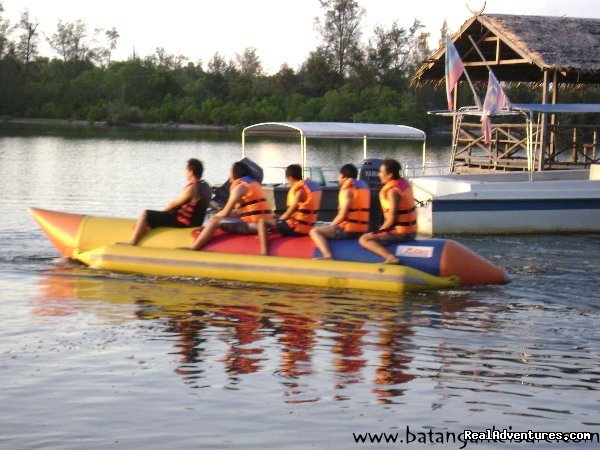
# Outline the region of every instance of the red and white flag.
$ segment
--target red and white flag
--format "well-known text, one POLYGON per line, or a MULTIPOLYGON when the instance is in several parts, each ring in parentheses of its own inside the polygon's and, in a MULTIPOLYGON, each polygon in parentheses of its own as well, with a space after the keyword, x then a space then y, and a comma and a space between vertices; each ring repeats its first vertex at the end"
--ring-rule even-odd
POLYGON ((504 108, 508 109, 511 105, 508 98, 502 89, 498 81, 491 71, 489 73, 488 86, 482 110, 481 122, 482 124, 482 131, 485 144, 488 145, 491 143, 491 122, 490 115, 497 114, 504 108))
POLYGON ((464 65, 455 47, 450 38, 446 35, 445 69, 446 81, 446 90, 449 110, 453 110, 453 103, 452 92, 464 70, 464 65))

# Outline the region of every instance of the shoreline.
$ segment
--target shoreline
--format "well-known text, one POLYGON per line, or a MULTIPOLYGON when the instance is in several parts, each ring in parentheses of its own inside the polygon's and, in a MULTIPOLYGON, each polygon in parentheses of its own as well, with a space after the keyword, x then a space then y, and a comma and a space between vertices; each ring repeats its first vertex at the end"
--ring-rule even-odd
MULTIPOLYGON (((0 119, 0 124, 32 125, 47 126, 80 127, 80 128, 89 127, 95 128, 134 129, 172 130, 195 131, 241 131, 242 127, 234 125, 218 125, 177 123, 173 122, 167 123, 117 123, 113 124, 107 121, 93 121, 70 119, 30 118, 5 118, 0 119)), ((431 130, 428 135, 440 136, 451 135, 452 131, 449 127, 436 127, 431 130)))
POLYGON ((120 123, 112 124, 106 121, 93 121, 69 119, 22 118, 3 118, 0 123, 7 124, 32 125, 48 125, 53 126, 76 127, 110 128, 133 129, 154 129, 177 130, 221 131, 237 131, 239 127, 232 125, 185 124, 181 123, 120 123))

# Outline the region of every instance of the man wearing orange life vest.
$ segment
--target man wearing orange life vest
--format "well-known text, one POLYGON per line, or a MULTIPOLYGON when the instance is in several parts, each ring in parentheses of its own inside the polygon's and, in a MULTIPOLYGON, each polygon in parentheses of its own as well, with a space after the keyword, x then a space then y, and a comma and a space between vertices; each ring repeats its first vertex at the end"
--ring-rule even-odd
POLYGON ((268 255, 268 242, 267 233, 268 229, 274 229, 280 234, 287 237, 296 236, 304 236, 308 234, 316 221, 321 202, 322 194, 322 187, 310 180, 302 180, 302 167, 297 164, 292 164, 287 167, 285 173, 286 179, 290 186, 287 196, 286 204, 287 208, 285 212, 278 218, 261 218, 258 223, 258 233, 260 240, 261 250, 261 254, 268 255))
POLYGON ((359 242, 361 246, 384 258, 384 263, 391 264, 399 264, 399 259, 384 246, 412 240, 416 237, 417 227, 415 204, 410 183, 400 176, 401 164, 393 159, 386 159, 380 167, 379 174, 380 180, 384 185, 379 194, 382 211, 384 215, 384 222, 378 231, 365 234, 359 238, 359 242))
POLYGON ((207 207, 211 198, 211 189, 207 182, 202 179, 203 171, 203 166, 202 162, 193 158, 187 161, 186 172, 188 183, 179 198, 169 203, 162 211, 146 210, 142 213, 135 226, 132 238, 128 244, 133 245, 137 245, 144 235, 151 229, 159 227, 171 227, 180 228, 201 226, 204 220, 207 207))
POLYGON ((273 214, 270 206, 264 197, 260 183, 249 176, 249 168, 242 162, 238 161, 232 165, 230 176, 231 184, 229 198, 223 209, 213 216, 203 229, 191 248, 193 250, 201 250, 213 236, 218 227, 229 233, 242 234, 257 234, 258 230, 257 223, 262 218, 272 218, 273 214))
POLYGON ((335 240, 356 238, 368 231, 369 227, 371 193, 368 184, 362 180, 357 180, 358 172, 357 168, 351 164, 345 164, 340 170, 338 181, 340 188, 338 199, 338 213, 331 223, 326 226, 313 228, 310 232, 310 236, 322 254, 321 259, 332 259, 331 251, 327 240, 335 240))

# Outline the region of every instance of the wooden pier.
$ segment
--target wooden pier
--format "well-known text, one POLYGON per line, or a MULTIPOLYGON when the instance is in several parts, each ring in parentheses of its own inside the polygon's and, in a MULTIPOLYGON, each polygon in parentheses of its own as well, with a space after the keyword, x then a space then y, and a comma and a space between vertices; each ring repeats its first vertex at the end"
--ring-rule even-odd
MULTIPOLYGON (((469 117, 463 116, 458 119, 453 136, 451 165, 455 173, 469 172, 528 170, 526 141, 528 132, 526 124, 510 123, 492 123, 492 138, 490 146, 485 145, 481 131, 481 124, 469 117)), ((600 129, 600 125, 548 125, 548 143, 545 151, 541 153, 539 149, 542 144, 542 126, 536 122, 530 129, 534 151, 534 168, 539 170, 578 169, 588 168, 593 164, 600 164, 600 154, 598 137, 600 129), (544 154, 544 159, 540 162, 540 154, 544 154)))
MULTIPOLYGON (((492 137, 490 146, 484 143, 478 114, 468 107, 453 113, 453 128, 451 168, 454 173, 528 170, 527 145, 529 139, 533 149, 533 166, 535 170, 582 169, 600 163, 598 135, 600 127, 600 105, 580 105, 593 107, 581 111, 577 108, 559 108, 559 88, 580 88, 586 85, 600 85, 600 19, 480 14, 469 19, 452 38, 467 71, 474 82, 482 84, 487 81, 489 67, 501 82, 524 83, 541 90, 541 104, 550 107, 531 112, 528 117, 518 113, 492 117, 492 137), (560 123, 565 116, 582 113, 594 114, 596 125, 560 123), (481 51, 484 61, 474 47, 473 41, 481 51)), ((440 85, 445 84, 445 47, 441 47, 417 72, 413 78, 413 84, 432 83, 440 85)), ((454 105, 458 104, 460 89, 466 89, 465 81, 461 81, 454 91, 454 105)))

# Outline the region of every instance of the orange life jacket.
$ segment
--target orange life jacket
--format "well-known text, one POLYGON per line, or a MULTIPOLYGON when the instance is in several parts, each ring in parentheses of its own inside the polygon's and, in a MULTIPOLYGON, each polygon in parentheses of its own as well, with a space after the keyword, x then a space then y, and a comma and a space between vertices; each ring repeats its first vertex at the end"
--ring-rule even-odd
POLYGON ((176 214, 176 220, 186 226, 201 226, 204 220, 205 214, 210 198, 210 189, 204 180, 198 179, 190 182, 185 186, 185 189, 193 185, 198 190, 204 188, 201 196, 199 200, 193 199, 178 208, 176 214), (206 194, 208 191, 208 197, 206 194))
POLYGON ((230 192, 238 186, 241 185, 245 187, 247 191, 246 195, 243 196, 237 206, 240 211, 240 217, 244 222, 254 223, 258 222, 261 217, 272 217, 273 215, 270 205, 264 197, 261 185, 255 180, 249 176, 245 176, 236 180, 234 180, 230 187, 230 192))
POLYGON ((413 197, 412 188, 409 182, 403 178, 391 180, 384 185, 379 194, 382 211, 386 220, 390 209, 390 203, 388 199, 388 194, 391 190, 395 190, 399 195, 399 201, 397 207, 396 215, 393 227, 389 229, 399 234, 409 234, 417 232, 417 228, 415 202, 413 197))
POLYGON ((286 205, 289 207, 293 202, 298 191, 302 191, 303 195, 296 210, 286 222, 291 229, 298 233, 307 234, 309 233, 317 219, 322 197, 322 191, 321 186, 310 180, 300 180, 288 190, 286 205))
POLYGON ((347 215, 339 225, 345 232, 357 232, 364 233, 369 230, 370 206, 371 193, 368 184, 362 180, 356 180, 352 178, 347 178, 340 188, 338 200, 340 205, 345 190, 351 190, 351 199, 347 215))

